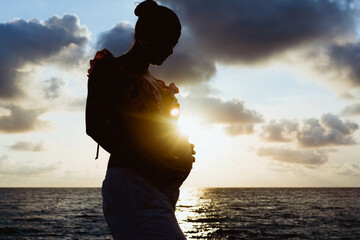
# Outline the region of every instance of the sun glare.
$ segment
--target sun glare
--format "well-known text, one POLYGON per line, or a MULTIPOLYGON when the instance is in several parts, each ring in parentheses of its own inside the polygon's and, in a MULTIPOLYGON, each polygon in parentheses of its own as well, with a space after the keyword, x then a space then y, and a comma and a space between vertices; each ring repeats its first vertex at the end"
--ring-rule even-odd
POLYGON ((178 128, 181 134, 190 137, 194 137, 194 133, 195 134, 198 127, 196 123, 195 125, 191 120, 190 122, 188 118, 187 121, 185 118, 181 117, 178 120, 178 128))
POLYGON ((171 116, 176 117, 178 117, 180 113, 180 109, 178 108, 173 108, 173 110, 172 108, 170 112, 171 116))
POLYGON ((212 138, 220 137, 215 132, 211 131, 204 126, 199 120, 192 118, 188 118, 181 116, 178 120, 178 129, 181 134, 188 137, 190 142, 195 143, 197 144, 195 145, 207 145, 207 144, 212 138))

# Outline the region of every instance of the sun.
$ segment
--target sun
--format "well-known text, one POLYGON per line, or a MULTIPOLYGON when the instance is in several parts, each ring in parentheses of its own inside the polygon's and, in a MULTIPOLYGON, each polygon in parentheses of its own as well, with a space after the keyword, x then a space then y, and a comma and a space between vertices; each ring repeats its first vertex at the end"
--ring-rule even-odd
POLYGON ((178 120, 178 129, 179 131, 182 135, 190 137, 192 135, 193 135, 196 130, 196 126, 193 123, 193 122, 188 119, 185 118, 181 116, 180 117, 178 120))
POLYGON ((180 114, 180 109, 178 108, 172 108, 170 112, 170 115, 174 117, 178 117, 180 114))
POLYGON ((200 144, 208 141, 209 135, 209 129, 206 128, 199 119, 186 117, 180 115, 180 116, 178 120, 178 131, 184 136, 188 137, 188 138, 190 142, 200 144))

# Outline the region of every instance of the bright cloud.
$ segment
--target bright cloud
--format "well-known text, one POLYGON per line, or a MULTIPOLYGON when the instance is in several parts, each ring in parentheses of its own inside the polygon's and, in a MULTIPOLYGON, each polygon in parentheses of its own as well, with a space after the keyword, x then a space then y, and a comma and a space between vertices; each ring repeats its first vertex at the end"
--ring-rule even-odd
POLYGON ((346 115, 360 115, 360 103, 356 104, 354 104, 346 107, 343 111, 343 114, 346 115))
POLYGON ((24 151, 37 152, 44 151, 45 149, 45 147, 44 142, 42 142, 34 143, 30 141, 20 141, 16 142, 10 146, 9 145, 9 149, 13 150, 14 151, 24 151))
POLYGON ((45 174, 49 174, 54 171, 58 169, 60 165, 60 162, 52 164, 49 164, 45 166, 39 166, 30 161, 21 163, 17 162, 18 163, 14 163, 11 161, 9 161, 9 157, 7 155, 3 155, 0 159, 0 174, 6 176, 17 176, 21 177, 28 176, 36 176, 45 174))
POLYGON ((246 108, 244 102, 237 99, 233 99, 229 101, 224 101, 218 98, 210 97, 187 97, 183 99, 183 108, 188 110, 185 110, 187 115, 191 117, 191 115, 200 117, 202 121, 208 124, 220 124, 224 125, 224 131, 229 135, 234 136, 244 134, 249 134, 253 133, 254 124, 263 122, 263 118, 261 114, 253 110, 246 108))
POLYGON ((299 164, 311 168, 318 167, 323 164, 327 162, 329 158, 327 152, 323 150, 303 150, 283 148, 261 148, 257 150, 257 154, 260 156, 270 157, 272 160, 293 164, 299 164))
POLYGON ((315 118, 306 119, 301 122, 286 120, 277 121, 273 120, 269 123, 263 126, 260 135, 265 141, 276 142, 295 142, 300 147, 316 147, 340 145, 351 145, 357 143, 353 137, 354 132, 359 128, 359 124, 349 121, 341 120, 338 116, 328 113, 322 116, 320 120, 315 118))
MULTIPOLYGON (((61 18, 56 16, 41 22, 34 19, 29 21, 20 20, 16 20, 9 22, 0 24, 1 39, 0 40, 0 50, 2 54, 0 56, 0 98, 5 99, 20 97, 24 94, 22 81, 26 81, 26 73, 20 72, 19 69, 27 64, 38 64, 50 59, 55 55, 70 46, 84 46, 89 40, 87 28, 79 25, 79 19, 74 15, 66 15, 61 18)), ((78 59, 79 55, 74 55, 71 59, 78 59)))
POLYGON ((36 108, 32 109, 25 109, 19 106, 13 105, 2 105, 1 107, 10 112, 9 115, 4 115, 0 116, 0 131, 6 133, 19 133, 32 131, 36 130, 43 129, 48 126, 49 122, 39 119, 40 116, 45 113, 45 109, 40 109, 36 108))
POLYGON ((337 116, 330 114, 325 114, 321 117, 321 121, 315 119, 311 119, 305 120, 303 128, 297 134, 297 139, 299 144, 304 147, 315 147, 333 145, 350 145, 356 143, 352 135, 359 127, 358 124, 348 121, 344 121, 340 120, 337 116))

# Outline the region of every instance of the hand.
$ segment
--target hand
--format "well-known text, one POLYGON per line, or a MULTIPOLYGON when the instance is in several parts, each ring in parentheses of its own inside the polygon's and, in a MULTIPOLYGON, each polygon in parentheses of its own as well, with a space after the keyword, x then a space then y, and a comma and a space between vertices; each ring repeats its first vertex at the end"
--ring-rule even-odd
MULTIPOLYGON (((192 151, 192 155, 193 155, 197 154, 196 153, 196 151, 194 149, 194 144, 190 143, 190 146, 192 151)), ((192 157, 193 162, 195 162, 195 157, 193 156, 192 157)))

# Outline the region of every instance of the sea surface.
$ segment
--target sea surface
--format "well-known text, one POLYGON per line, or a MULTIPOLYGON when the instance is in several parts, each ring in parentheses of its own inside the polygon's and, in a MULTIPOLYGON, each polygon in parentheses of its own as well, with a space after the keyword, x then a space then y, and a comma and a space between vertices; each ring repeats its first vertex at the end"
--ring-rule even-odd
MULTIPOLYGON (((360 188, 183 188, 177 206, 176 214, 180 225, 188 239, 332 239, 360 239, 360 188)), ((102 214, 101 203, 101 188, 0 188, 0 240, 13 239, 112 239, 102 214)))

